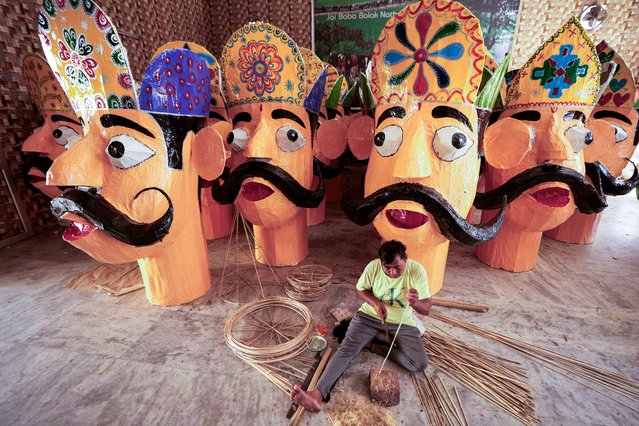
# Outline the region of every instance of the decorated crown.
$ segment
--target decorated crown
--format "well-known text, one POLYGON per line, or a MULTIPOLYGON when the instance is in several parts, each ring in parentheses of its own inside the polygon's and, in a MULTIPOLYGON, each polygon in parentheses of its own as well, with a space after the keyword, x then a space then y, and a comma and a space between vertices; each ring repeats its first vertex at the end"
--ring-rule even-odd
POLYGON ((324 96, 324 104, 329 109, 337 109, 348 90, 348 83, 344 77, 340 75, 335 67, 329 64, 325 64, 328 68, 327 77, 327 81, 324 96))
POLYGON ((306 97, 307 90, 304 61, 297 45, 284 31, 267 23, 258 22, 245 25, 234 33, 227 41, 222 53, 220 61, 223 72, 223 86, 224 96, 229 106, 253 103, 268 102, 287 102, 302 106, 306 97))
POLYGON ((226 104, 222 94, 221 85, 221 71, 219 63, 216 59, 207 49, 200 45, 192 42, 180 41, 175 41, 164 44, 154 52, 153 58, 154 58, 166 50, 181 48, 192 51, 202 58, 205 62, 210 72, 211 92, 211 100, 210 105, 211 109, 216 108, 225 108, 226 104))
POLYGON ((208 117, 209 113, 211 92, 211 81, 210 72, 204 59, 193 51, 182 48, 166 50, 154 57, 148 67, 143 78, 140 96, 140 106, 142 110, 155 113, 188 116, 208 117))
POLYGON ((137 100, 126 51, 121 42, 116 29, 109 18, 92 0, 58 1, 44 0, 39 12, 39 35, 46 58, 60 84, 67 95, 75 112, 88 123, 92 115, 98 110, 125 108, 137 108, 137 100))
POLYGON ((506 98, 506 108, 515 108, 531 106, 553 106, 560 105, 587 106, 594 106, 598 95, 600 72, 600 63, 593 44, 575 18, 570 18, 550 39, 545 42, 519 70, 509 85, 506 98))
POLYGON ((408 5, 387 22, 373 51, 371 83, 374 96, 378 105, 411 101, 416 102, 428 100, 446 101, 473 104, 481 81, 485 52, 482 33, 478 19, 467 9, 458 2, 443 0, 422 0, 422 1, 408 5))
POLYGON ((633 108, 636 86, 632 72, 623 59, 603 40, 596 47, 601 64, 612 61, 618 65, 613 77, 601 96, 598 102, 598 106, 604 106, 626 108, 633 108))
MULTIPOLYGON (((307 92, 309 92, 315 83, 326 66, 316 54, 310 50, 301 46, 299 49, 303 59, 305 72, 306 86, 307 92)), ((329 70, 329 74, 327 74, 327 87, 330 80, 330 68, 329 70)))
POLYGON ((53 112, 74 112, 65 93, 54 75, 45 59, 39 55, 35 54, 27 54, 23 59, 23 75, 26 81, 28 90, 32 100, 36 105, 40 113, 53 112))

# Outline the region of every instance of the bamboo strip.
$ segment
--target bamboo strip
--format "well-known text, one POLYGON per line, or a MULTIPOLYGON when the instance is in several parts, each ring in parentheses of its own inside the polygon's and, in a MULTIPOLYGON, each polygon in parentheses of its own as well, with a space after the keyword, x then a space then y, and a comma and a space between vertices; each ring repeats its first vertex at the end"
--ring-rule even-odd
MULTIPOLYGON (((527 425, 533 425, 538 423, 534 407, 534 400, 530 386, 525 381, 526 371, 518 363, 478 349, 468 345, 450 335, 445 335, 432 331, 423 337, 424 344, 432 362, 458 382, 510 415, 527 425)), ((466 422, 465 413, 458 411, 453 404, 450 408, 458 424, 466 422)), ((447 398, 436 396, 440 401, 453 401, 452 397, 444 387, 447 398)))
MULTIPOLYGON (((639 382, 630 379, 612 371, 533 345, 462 321, 451 318, 436 312, 431 312, 431 317, 439 320, 465 329, 479 335, 499 342, 544 363, 548 364, 595 383, 602 387, 639 403, 639 382)), ((617 400, 604 393, 608 397, 617 402, 617 400)))
POLYGON ((310 311, 302 304, 291 299, 280 297, 273 297, 256 301, 245 305, 236 311, 226 323, 224 329, 224 336, 227 344, 235 354, 243 360, 258 363, 270 363, 289 359, 303 352, 306 348, 306 343, 312 330, 312 316, 310 311), (237 325, 240 321, 253 316, 263 328, 271 330, 280 342, 271 346, 270 341, 264 347, 252 346, 253 341, 246 343, 233 335, 237 325), (274 326, 270 311, 271 308, 285 308, 290 310, 302 317, 304 321, 302 330, 296 335, 284 330, 283 324, 279 323, 275 324, 280 328, 274 326), (265 309, 271 319, 271 324, 256 316, 255 312, 265 309))
POLYGON ((486 306, 467 303, 450 300, 441 299, 435 298, 431 298, 432 305, 471 311, 485 313, 489 311, 489 308, 486 306))
MULTIPOLYGON (((326 366, 326 365, 332 354, 332 347, 327 347, 315 372, 308 387, 307 391, 311 391, 314 390, 317 383, 326 366)), ((288 426, 297 426, 301 420, 301 418, 306 410, 303 407, 299 406, 297 410, 289 422, 288 426)))

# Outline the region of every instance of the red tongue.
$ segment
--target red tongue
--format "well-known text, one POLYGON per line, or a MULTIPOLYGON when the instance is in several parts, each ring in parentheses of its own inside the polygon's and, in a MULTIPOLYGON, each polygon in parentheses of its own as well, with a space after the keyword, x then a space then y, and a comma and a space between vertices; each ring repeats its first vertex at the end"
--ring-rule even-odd
POLYGON ((63 239, 68 242, 75 241, 89 234, 98 227, 90 224, 84 224, 75 222, 71 222, 64 231, 63 235, 63 239))
POLYGON ((551 187, 553 188, 544 189, 531 194, 532 197, 538 202, 545 205, 552 207, 558 208, 566 206, 570 201, 570 193, 567 189, 563 188, 555 187, 551 187))
POLYGON ((398 209, 390 209, 385 212, 387 218, 392 225, 399 228, 404 229, 413 229, 423 225, 429 221, 428 216, 420 213, 408 210, 398 209))
POLYGON ((252 202, 261 200, 271 195, 274 191, 269 187, 260 183, 254 182, 246 182, 242 187, 242 194, 247 200, 252 202))

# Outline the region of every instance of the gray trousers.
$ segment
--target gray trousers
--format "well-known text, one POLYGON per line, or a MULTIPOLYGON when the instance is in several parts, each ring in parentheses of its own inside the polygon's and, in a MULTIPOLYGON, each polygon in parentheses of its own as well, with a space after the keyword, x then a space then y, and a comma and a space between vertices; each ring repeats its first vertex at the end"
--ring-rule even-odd
MULTIPOLYGON (((331 358, 316 387, 321 392, 323 399, 327 401, 332 387, 365 345, 378 335, 378 331, 384 333, 385 327, 380 320, 359 311, 351 321, 344 339, 336 352, 331 358)), ((403 324, 399 330, 393 349, 390 354, 389 359, 411 372, 421 372, 427 367, 428 359, 420 333, 416 327, 403 324)), ((390 346, 381 342, 372 344, 372 351, 385 357, 390 346)), ((389 337, 391 341, 399 325, 387 323, 389 337)))

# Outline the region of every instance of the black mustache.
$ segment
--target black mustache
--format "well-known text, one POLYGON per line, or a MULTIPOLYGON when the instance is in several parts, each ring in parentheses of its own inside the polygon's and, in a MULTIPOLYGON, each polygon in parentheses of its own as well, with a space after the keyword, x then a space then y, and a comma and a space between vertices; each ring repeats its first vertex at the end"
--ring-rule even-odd
POLYGON ((549 164, 534 167, 516 175, 499 187, 484 193, 477 193, 474 202, 476 208, 488 210, 499 208, 501 200, 506 197, 510 203, 529 189, 537 185, 548 182, 559 182, 567 184, 572 192, 577 207, 581 213, 588 214, 601 212, 608 205, 598 175, 592 178, 593 186, 588 182, 583 175, 573 169, 558 165, 549 164))
POLYGON ((593 163, 586 163, 586 175, 592 179, 596 176, 600 176, 603 192, 607 195, 615 196, 627 194, 639 185, 639 171, 635 163, 633 163, 630 159, 626 159, 633 164, 634 170, 633 175, 627 180, 613 177, 604 165, 597 161, 593 163))
POLYGON ((450 239, 455 240, 463 244, 470 245, 487 241, 495 237, 502 226, 507 203, 504 197, 499 214, 484 224, 474 225, 458 214, 446 199, 439 192, 432 188, 416 183, 399 182, 380 189, 359 201, 342 201, 342 208, 350 220, 359 225, 366 225, 372 222, 379 212, 383 210, 386 205, 394 201, 401 200, 413 201, 422 205, 427 211, 431 213, 438 225, 441 233, 450 239))
POLYGON ((271 183, 276 187, 291 201, 298 207, 307 208, 313 208, 319 206, 325 194, 325 187, 318 160, 314 158, 313 167, 313 173, 321 178, 317 190, 310 190, 303 187, 296 179, 283 169, 263 161, 248 161, 240 165, 231 172, 229 174, 222 185, 213 191, 213 197, 218 203, 227 204, 234 202, 241 189, 243 183, 247 178, 258 177, 265 179, 271 183))
POLYGON ((21 172, 23 180, 25 186, 33 191, 33 192, 38 193, 39 191, 31 182, 31 178, 28 174, 31 168, 35 168, 45 174, 45 177, 48 170, 54 162, 50 158, 41 156, 37 154, 22 153, 22 163, 20 167, 21 172))
POLYGON ((318 175, 326 179, 331 179, 336 178, 343 173, 344 167, 344 161, 342 157, 338 158, 338 162, 337 166, 333 167, 326 164, 318 160, 319 168, 322 175, 318 175))
POLYGON ((60 218, 64 213, 69 212, 79 214, 87 219, 99 229, 103 230, 116 239, 127 244, 135 246, 148 246, 160 241, 167 235, 173 220, 173 205, 171 199, 162 189, 155 187, 150 187, 139 192, 134 199, 144 192, 151 190, 159 191, 165 197, 169 204, 167 211, 158 219, 150 223, 139 223, 134 221, 117 209, 99 194, 75 189, 66 190, 62 195, 51 200, 51 210, 61 224, 66 225, 68 222, 60 218))

